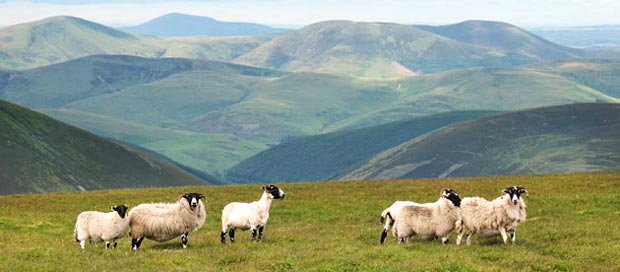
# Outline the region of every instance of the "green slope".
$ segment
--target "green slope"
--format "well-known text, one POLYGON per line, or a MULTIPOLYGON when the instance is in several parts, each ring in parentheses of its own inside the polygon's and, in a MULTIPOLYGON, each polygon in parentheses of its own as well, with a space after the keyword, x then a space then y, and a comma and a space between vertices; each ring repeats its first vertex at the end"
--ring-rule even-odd
POLYGON ((43 20, 7 27, 0 30, 0 68, 14 70, 33 68, 66 61, 85 56, 97 54, 120 54, 144 57, 183 57, 199 59, 222 60, 230 60, 235 57, 254 48, 265 41, 269 40, 274 37, 270 35, 258 37, 237 37, 213 39, 205 38, 188 39, 184 38, 169 38, 165 39, 148 36, 133 35, 102 25, 78 18, 66 16, 55 16, 43 20))
POLYGON ((373 79, 313 73, 286 73, 229 63, 176 59, 148 59, 125 56, 101 55, 81 58, 73 61, 19 72, 0 73, 0 97, 38 109, 43 109, 51 115, 104 136, 123 140, 144 147, 150 143, 160 151, 166 149, 175 160, 203 171, 221 171, 226 165, 231 166, 272 144, 279 143, 282 139, 370 126, 443 112, 475 110, 508 111, 559 104, 600 101, 607 102, 620 102, 613 94, 614 86, 619 86, 613 76, 615 66, 613 61, 595 62, 585 60, 574 62, 584 64, 566 73, 562 68, 552 69, 557 63, 516 68, 473 68, 399 79, 373 79), (199 137, 203 143, 218 143, 207 148, 216 154, 226 154, 224 163, 213 165, 208 158, 213 156, 191 152, 193 159, 171 150, 192 150, 191 137, 199 137), (166 148, 154 143, 160 141, 172 146, 166 148), (605 93, 593 88, 603 85, 605 93), (586 72, 596 66, 597 73, 586 72), (241 137, 238 144, 233 144, 236 137, 241 137), (598 71, 606 76, 599 78, 598 71))
POLYGON ((106 94, 114 97, 120 91, 131 86, 149 83, 183 72, 196 70, 205 71, 217 71, 222 73, 253 74, 278 74, 273 71, 221 62, 170 58, 155 59, 121 55, 93 55, 74 60, 25 71, 11 73, 7 84, 2 89, 0 97, 28 107, 35 108, 60 107, 75 101, 106 94))
POLYGON ((182 170, 170 162, 145 154, 131 147, 111 142, 84 131, 52 119, 42 114, 31 111, 11 103, 0 100, 0 142, 4 143, 0 147, 0 176, 1 194, 87 190, 113 188, 127 188, 161 186, 173 186, 195 184, 206 184, 203 180, 182 170))
POLYGON ((615 98, 620 98, 620 60, 569 60, 565 61, 561 61, 546 63, 544 63, 532 66, 537 69, 544 70, 561 75, 579 83, 590 87, 615 98))
POLYGON ((578 58, 583 57, 585 52, 577 49, 561 46, 544 39, 516 26, 502 22, 484 21, 480 21, 472 20, 450 25, 438 26, 418 26, 419 28, 466 43, 494 49, 499 51, 518 56, 523 56, 540 61, 545 61, 561 59, 578 58))
POLYGON ((43 112, 58 119, 87 130, 101 136, 127 142, 159 153, 174 161, 202 172, 212 174, 219 177, 228 169, 243 160, 267 148, 264 144, 254 142, 229 134, 203 133, 150 126, 96 114, 65 109, 44 109, 43 112))
POLYGON ((499 115, 461 123, 445 127, 402 144, 374 157, 361 166, 342 175, 339 179, 384 179, 393 178, 509 175, 534 173, 607 172, 616 172, 620 170, 620 105, 589 103, 540 108, 499 115))
POLYGON ((452 112, 417 118, 410 120, 394 122, 382 125, 353 130, 348 130, 312 136, 297 138, 284 142, 247 159, 236 165, 227 172, 226 180, 235 183, 246 183, 294 181, 314 181, 327 180, 333 178, 378 154, 390 148, 416 137, 436 129, 454 123, 484 116, 494 113, 481 111, 480 112, 452 112))
MULTIPOLYGON (((295 31, 288 32, 237 58, 235 62, 257 66, 296 71, 320 72, 383 78, 406 76, 452 69, 489 64, 494 65, 513 65, 512 61, 505 61, 505 55, 492 49, 471 45, 437 35, 412 26, 381 23, 365 23, 345 21, 328 21, 314 24, 295 31)), ((520 64, 528 62, 528 59, 515 62, 520 64)))

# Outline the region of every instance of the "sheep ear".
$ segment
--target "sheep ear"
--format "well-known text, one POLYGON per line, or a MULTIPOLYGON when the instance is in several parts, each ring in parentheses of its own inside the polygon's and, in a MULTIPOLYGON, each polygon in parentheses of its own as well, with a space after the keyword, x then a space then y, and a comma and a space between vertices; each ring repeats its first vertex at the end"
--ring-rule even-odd
POLYGON ((267 186, 266 185, 262 187, 262 190, 266 190, 267 186))
POLYGON ((110 206, 110 208, 113 212, 115 207, 115 206, 110 206))
POLYGON ((529 192, 524 187, 520 187, 518 188, 520 193, 525 193, 526 196, 529 196, 529 192))

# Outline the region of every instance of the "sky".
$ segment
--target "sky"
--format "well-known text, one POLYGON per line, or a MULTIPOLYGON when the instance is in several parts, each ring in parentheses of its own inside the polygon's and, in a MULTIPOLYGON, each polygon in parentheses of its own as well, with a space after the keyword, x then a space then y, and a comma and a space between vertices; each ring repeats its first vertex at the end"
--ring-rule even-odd
POLYGON ((165 14, 173 12, 212 17, 217 20, 232 22, 250 22, 278 26, 301 26, 325 20, 346 20, 370 22, 390 22, 404 24, 423 24, 438 25, 456 23, 466 20, 482 20, 503 21, 523 27, 544 27, 583 26, 620 24, 620 0, 458 0, 294 0, 167 0, 97 0, 93 1, 77 0, 0 0, 0 27, 38 20, 56 15, 70 15, 114 27, 136 25, 165 14))

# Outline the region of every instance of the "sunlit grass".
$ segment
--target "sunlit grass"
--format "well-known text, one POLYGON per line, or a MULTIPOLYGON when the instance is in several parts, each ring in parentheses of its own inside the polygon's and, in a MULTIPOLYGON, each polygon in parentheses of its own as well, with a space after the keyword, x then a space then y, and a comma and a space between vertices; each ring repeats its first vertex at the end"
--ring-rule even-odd
POLYGON ((440 179, 279 184, 287 194, 285 201, 274 201, 263 242, 259 244, 251 243, 251 232, 237 232, 237 243, 222 245, 219 240, 221 208, 229 201, 251 201, 259 198, 261 185, 211 186, 102 191, 36 195, 0 196, 0 262, 3 270, 24 271, 92 270, 99 271, 138 270, 143 271, 396 271, 487 271, 512 270, 547 271, 607 271, 620 269, 620 201, 615 193, 620 183, 620 174, 570 174, 566 175, 549 175, 440 179), (436 241, 415 241, 399 246, 391 235, 383 246, 378 243, 382 226, 379 221, 379 213, 393 201, 407 199, 425 203, 435 201, 442 187, 451 187, 464 196, 480 195, 488 199, 498 196, 501 189, 509 185, 525 185, 531 194, 526 198, 529 220, 518 228, 516 245, 503 245, 499 238, 474 238, 472 246, 455 246, 453 234, 447 247, 436 241), (162 244, 147 239, 138 253, 130 251, 130 239, 121 239, 117 250, 107 250, 102 247, 81 249, 73 239, 73 227, 77 214, 84 210, 108 210, 110 205, 124 203, 131 207, 143 202, 174 201, 181 193, 196 190, 207 195, 207 221, 201 229, 190 234, 189 248, 182 250, 179 238, 162 244))

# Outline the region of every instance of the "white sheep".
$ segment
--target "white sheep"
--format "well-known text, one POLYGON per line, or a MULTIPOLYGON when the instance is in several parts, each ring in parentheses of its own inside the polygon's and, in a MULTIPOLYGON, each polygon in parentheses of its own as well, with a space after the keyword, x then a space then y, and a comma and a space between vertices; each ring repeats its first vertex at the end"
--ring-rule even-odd
POLYGON ((383 244, 388 234, 389 230, 393 227, 395 221, 386 215, 389 213, 395 218, 398 217, 398 212, 402 206, 409 205, 414 205, 418 204, 418 203, 410 201, 395 201, 392 205, 384 210, 383 211, 381 215, 381 220, 380 218, 381 223, 385 223, 384 226, 380 241, 381 244, 383 244))
POLYGON ((222 223, 221 242, 225 244, 226 238, 226 233, 229 229, 229 236, 231 243, 234 243, 234 235, 236 229, 246 230, 251 229, 254 242, 260 242, 262 239, 265 226, 269 217, 269 210, 273 199, 282 199, 285 197, 285 193, 281 189, 274 185, 267 185, 262 187, 263 193, 259 200, 249 203, 233 202, 226 205, 222 211, 222 223))
POLYGON ((516 238, 516 229, 519 224, 525 222, 526 218, 526 206, 524 200, 520 197, 524 192, 527 196, 527 190, 523 187, 512 186, 505 188, 502 192, 502 196, 490 201, 480 197, 468 197, 464 198, 461 204, 461 221, 457 223, 457 245, 460 245, 463 235, 468 232, 467 241, 467 245, 471 245, 471 236, 476 233, 483 237, 488 237, 501 235, 504 243, 508 242, 507 231, 510 233, 512 243, 514 243, 516 238))
POLYGON ((436 237, 442 237, 442 244, 448 243, 448 235, 455 227, 456 222, 460 219, 460 213, 459 209, 460 203, 460 197, 454 190, 447 188, 441 190, 439 199, 433 203, 429 203, 409 205, 405 205, 399 208, 397 214, 399 216, 395 217, 389 212, 387 213, 388 217, 395 221, 393 231, 399 243, 408 241, 410 237, 415 236, 424 239, 433 239, 436 237))
POLYGON ((132 250, 138 250, 144 238, 160 242, 168 241, 176 237, 181 236, 183 248, 187 247, 189 232, 197 230, 204 224, 206 217, 205 208, 201 200, 205 196, 199 193, 188 193, 181 196, 176 203, 155 203, 141 204, 133 208, 129 213, 130 235, 132 239, 132 250))
POLYGON ((130 226, 126 216, 126 212, 128 208, 126 205, 117 205, 111 207, 112 212, 85 211, 79 214, 76 221, 74 232, 75 241, 80 243, 80 247, 84 249, 86 241, 89 240, 92 246, 96 246, 96 242, 105 241, 106 243, 106 248, 110 248, 110 242, 113 242, 113 248, 116 248, 117 244, 117 239, 123 237, 130 226))

